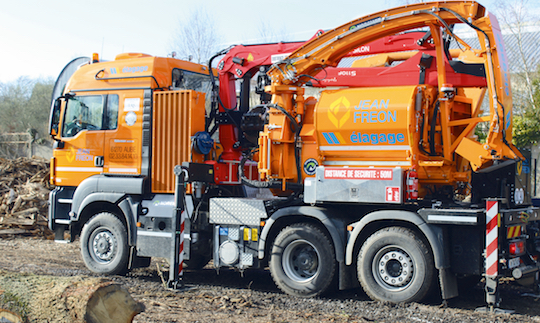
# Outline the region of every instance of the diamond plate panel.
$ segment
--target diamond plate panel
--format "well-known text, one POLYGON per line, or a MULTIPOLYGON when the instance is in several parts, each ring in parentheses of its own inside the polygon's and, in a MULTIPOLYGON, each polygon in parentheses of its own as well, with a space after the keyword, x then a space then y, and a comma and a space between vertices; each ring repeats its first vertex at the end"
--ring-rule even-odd
POLYGON ((240 232, 239 228, 229 228, 228 233, 228 238, 235 241, 238 241, 240 237, 240 232))
POLYGON ((210 201, 210 212, 209 219, 210 223, 217 224, 241 225, 256 226, 260 226, 260 220, 268 217, 264 205, 264 200, 257 199, 237 198, 212 198, 210 201))
POLYGON ((248 253, 242 253, 241 258, 241 264, 244 266, 252 266, 253 264, 253 255, 248 253))

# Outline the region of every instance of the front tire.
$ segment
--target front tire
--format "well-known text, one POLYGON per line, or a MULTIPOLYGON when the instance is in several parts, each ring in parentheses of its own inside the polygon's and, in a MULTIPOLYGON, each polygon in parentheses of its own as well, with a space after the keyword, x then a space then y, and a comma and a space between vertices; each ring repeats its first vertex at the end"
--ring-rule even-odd
POLYGON ((103 212, 92 217, 84 226, 81 233, 81 251, 83 260, 88 269, 95 273, 108 275, 123 274, 127 272, 128 268, 129 248, 127 242, 127 232, 125 227, 121 221, 113 214, 108 212, 103 212))
POLYGON ((374 300, 390 302, 394 303, 419 301, 424 298, 430 289, 432 284, 434 271, 433 258, 431 250, 412 230, 400 227, 390 227, 381 229, 370 236, 363 245, 358 256, 357 268, 359 281, 367 295, 374 300))
POLYGON ((326 235, 320 229, 310 224, 302 223, 286 227, 279 233, 274 242, 272 249, 269 266, 273 278, 277 286, 284 292, 291 295, 299 297, 313 297, 318 296, 327 291, 334 277, 336 265, 334 248, 332 243, 326 235))

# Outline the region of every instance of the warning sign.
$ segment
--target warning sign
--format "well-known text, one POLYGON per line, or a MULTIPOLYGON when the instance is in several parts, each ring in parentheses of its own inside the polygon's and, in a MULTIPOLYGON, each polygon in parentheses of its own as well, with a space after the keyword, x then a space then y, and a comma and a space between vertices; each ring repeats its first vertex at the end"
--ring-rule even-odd
POLYGON ((324 179, 346 179, 369 180, 393 180, 393 170, 391 169, 359 168, 325 168, 324 173, 324 179))
POLYGON ((386 187, 386 202, 392 202, 399 203, 400 201, 400 187, 386 187))

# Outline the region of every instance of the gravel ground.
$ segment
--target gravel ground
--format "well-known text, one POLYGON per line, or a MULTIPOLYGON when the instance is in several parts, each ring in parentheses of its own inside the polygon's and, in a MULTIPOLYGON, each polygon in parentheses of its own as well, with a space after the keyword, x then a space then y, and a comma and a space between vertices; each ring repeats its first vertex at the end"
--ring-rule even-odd
MULTIPOLYGON (((150 268, 137 269, 125 276, 112 276, 108 278, 124 285, 135 299, 145 305, 145 311, 135 317, 134 322, 346 322, 536 322, 540 322, 540 307, 538 298, 520 296, 530 290, 507 281, 501 283, 502 308, 515 310, 517 314, 489 314, 474 312, 476 308, 484 305, 484 293, 480 285, 469 289, 459 297, 449 301, 446 307, 435 297, 427 302, 395 305, 371 301, 360 289, 336 292, 323 298, 307 299, 296 298, 281 293, 275 286, 267 270, 246 271, 243 275, 231 270, 220 270, 219 274, 209 267, 199 271, 186 271, 184 277, 187 289, 183 291, 171 291, 164 288, 161 276, 168 277, 167 264, 163 259, 153 259, 150 268)), ((86 269, 80 256, 78 243, 60 244, 45 239, 16 237, 0 239, 0 269, 18 272, 26 272, 42 275, 73 276, 96 276, 86 269)))

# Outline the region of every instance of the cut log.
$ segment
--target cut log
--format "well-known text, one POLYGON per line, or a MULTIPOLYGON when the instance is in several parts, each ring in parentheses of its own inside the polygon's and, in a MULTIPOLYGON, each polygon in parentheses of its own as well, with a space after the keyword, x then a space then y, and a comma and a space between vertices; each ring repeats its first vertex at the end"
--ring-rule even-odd
POLYGON ((37 207, 33 207, 25 210, 20 211, 10 214, 14 217, 19 217, 28 215, 34 213, 39 213, 39 209, 37 207))
POLYGON ((20 229, 0 229, 0 236, 7 235, 11 235, 24 234, 28 233, 28 230, 20 229))
POLYGON ((22 323, 23 321, 22 317, 10 311, 6 310, 0 308, 0 322, 5 323, 3 322, 10 323, 22 323))
POLYGON ((36 221, 32 219, 20 218, 2 218, 4 219, 0 220, 0 224, 7 225, 26 226, 34 226, 36 221))
POLYGON ((108 322, 131 322, 135 316, 144 310, 144 306, 133 299, 127 290, 120 285, 111 281, 99 278, 78 276, 70 277, 64 277, 44 276, 29 274, 5 272, 0 271, 0 308, 10 311, 29 321, 50 322, 85 322, 89 323, 108 322), (10 303, 2 300, 11 299, 16 300, 17 307, 10 307, 10 303), (6 295, 10 297, 1 297, 6 295))
POLYGON ((65 291, 61 297, 66 300, 66 307, 70 312, 74 322, 86 322, 90 323, 111 322, 132 322, 134 316, 140 313, 144 309, 142 304, 136 303, 126 290, 119 285, 110 281, 94 282, 90 279, 82 282, 70 285, 65 291))

